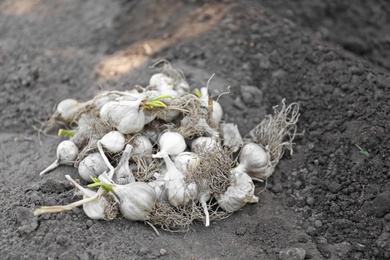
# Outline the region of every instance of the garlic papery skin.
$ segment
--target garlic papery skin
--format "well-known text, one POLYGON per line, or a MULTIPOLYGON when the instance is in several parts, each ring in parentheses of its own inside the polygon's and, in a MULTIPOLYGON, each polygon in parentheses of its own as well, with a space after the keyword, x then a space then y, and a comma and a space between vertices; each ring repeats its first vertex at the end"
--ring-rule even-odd
POLYGON ((238 171, 242 171, 248 173, 248 175, 252 177, 252 179, 261 181, 267 179, 273 172, 274 168, 271 164, 270 156, 269 152, 265 150, 262 146, 254 143, 249 143, 244 145, 241 151, 239 158, 239 164, 237 168, 238 171))
POLYGON ((161 201, 165 201, 168 202, 168 198, 167 191, 165 188, 164 174, 155 173, 154 176, 157 179, 155 180, 147 183, 152 187, 153 187, 156 193, 156 196, 157 200, 161 201))
POLYGON ((212 103, 212 112, 210 117, 210 121, 211 121, 214 127, 218 127, 221 120, 223 116, 223 110, 221 106, 218 102, 213 100, 212 103))
POLYGON ((98 176, 109 169, 106 164, 100 153, 92 153, 85 157, 79 164, 78 171, 81 178, 86 181, 90 183, 92 181, 91 177, 97 178, 98 176))
POLYGON ((78 101, 74 99, 65 99, 58 104, 56 110, 57 115, 60 120, 66 123, 71 123, 76 115, 80 110, 83 106, 83 104, 78 101))
POLYGON ((225 146, 233 148, 233 151, 236 152, 243 146, 243 140, 241 135, 236 124, 230 123, 222 123, 224 124, 220 124, 220 131, 222 132, 223 144, 225 146))
POLYGON ((219 145, 217 141, 214 138, 210 137, 199 137, 195 139, 194 139, 191 144, 191 151, 198 154, 202 154, 210 152, 214 149, 219 147, 219 145))
POLYGON ((164 177, 165 183, 165 188, 167 192, 168 198, 169 203, 176 207, 186 206, 189 202, 193 201, 197 198, 198 192, 197 184, 193 182, 189 183, 186 182, 184 174, 178 171, 174 164, 171 160, 168 155, 164 155, 163 159, 164 159, 167 168, 167 172, 166 172, 164 177))
POLYGON ((155 74, 151 77, 149 82, 149 86, 154 88, 160 91, 167 90, 172 90, 174 81, 173 78, 170 77, 162 73, 158 73, 156 74, 155 74))
POLYGON ((226 191, 222 194, 215 194, 215 197, 220 207, 224 210, 228 212, 233 212, 238 210, 245 206, 248 203, 253 203, 258 202, 258 197, 254 195, 255 187, 252 180, 250 176, 244 172, 237 171, 237 168, 231 171, 231 181, 230 185, 226 191))
POLYGON ((136 133, 143 129, 145 122, 145 117, 143 109, 140 109, 139 107, 143 98, 142 97, 135 101, 110 101, 104 105, 100 110, 100 116, 103 122, 111 126, 114 126, 117 130, 123 134, 127 134, 136 133))
MULTIPOLYGON (((85 204, 83 204, 83 209, 85 213, 89 218, 98 220, 99 219, 105 219, 105 209, 109 204, 107 200, 106 200, 104 196, 102 196, 97 199, 85 204)), ((94 191, 83 187, 69 176, 70 175, 65 175, 65 176, 82 194, 84 199, 90 198, 95 196, 98 193, 94 191)))
POLYGON ((121 132, 117 131, 111 131, 104 135, 100 141, 103 147, 107 149, 109 151, 113 153, 117 153, 122 151, 124 149, 125 145, 125 138, 123 134, 121 132))
POLYGON ((174 164, 175 166, 178 170, 186 175, 187 175, 188 172, 192 172, 198 166, 200 162, 200 159, 198 155, 192 152, 184 152, 177 155, 174 160, 174 164))
POLYGON ((158 143, 160 150, 157 154, 153 155, 153 158, 163 158, 164 155, 177 155, 181 153, 185 150, 187 146, 185 142, 184 138, 180 133, 174 132, 164 132, 160 137, 158 143))
POLYGON ((133 153, 133 146, 127 144, 125 150, 124 150, 121 158, 115 170, 116 183, 122 185, 134 182, 136 181, 134 176, 129 166, 129 161, 133 153))
POLYGON ((132 142, 133 144, 133 156, 141 157, 142 158, 151 155, 153 151, 153 146, 149 139, 145 136, 141 135, 136 135, 132 142))
POLYGON ((57 159, 50 165, 45 169, 41 171, 39 175, 44 175, 58 167, 60 165, 72 165, 76 159, 78 154, 78 148, 75 143, 69 140, 65 140, 60 143, 57 147, 56 152, 57 159))
POLYGON ((115 194, 120 200, 119 208, 122 214, 126 219, 134 221, 145 221, 149 219, 150 213, 154 210, 156 201, 156 194, 154 190, 151 186, 144 182, 135 182, 125 185, 114 185, 113 188, 115 194))

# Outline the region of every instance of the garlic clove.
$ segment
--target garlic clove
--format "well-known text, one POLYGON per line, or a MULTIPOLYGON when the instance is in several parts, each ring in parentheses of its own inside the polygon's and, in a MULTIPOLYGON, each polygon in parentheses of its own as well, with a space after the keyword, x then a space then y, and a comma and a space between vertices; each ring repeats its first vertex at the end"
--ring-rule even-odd
POLYGON ((88 182, 92 182, 91 176, 92 177, 97 178, 99 175, 108 170, 108 168, 104 160, 100 154, 101 153, 92 153, 85 157, 80 163, 78 169, 79 174, 82 179, 88 182))
POLYGON ((104 148, 113 153, 117 153, 122 151, 124 149, 125 145, 125 138, 123 134, 121 132, 117 131, 111 131, 104 135, 100 141, 104 148))
POLYGON ((213 100, 212 103, 212 110, 211 117, 210 119, 214 126, 214 127, 218 127, 219 124, 223 116, 223 110, 221 106, 218 102, 213 100))
POLYGON ((44 175, 58 167, 60 165, 70 165, 74 163, 74 161, 77 157, 78 153, 78 149, 75 143, 69 140, 65 140, 60 143, 57 147, 56 154, 57 158, 52 164, 42 171, 41 171, 39 175, 44 175))

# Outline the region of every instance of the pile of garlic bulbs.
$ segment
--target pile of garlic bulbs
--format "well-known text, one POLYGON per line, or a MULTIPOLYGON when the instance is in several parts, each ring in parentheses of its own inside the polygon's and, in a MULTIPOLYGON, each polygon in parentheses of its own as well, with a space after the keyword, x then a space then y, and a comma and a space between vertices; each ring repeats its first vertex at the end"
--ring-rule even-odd
POLYGON ((269 116, 249 133, 249 138, 242 139, 236 124, 222 122, 223 110, 220 104, 209 96, 208 86, 190 92, 190 86, 179 71, 172 69, 169 63, 165 63, 162 69, 151 77, 148 86, 144 87, 137 85, 132 90, 122 91, 106 91, 85 102, 67 99, 59 103, 50 121, 58 123, 66 127, 58 132, 68 138, 60 143, 57 148, 57 159, 39 174, 43 176, 61 165, 73 165, 78 168, 79 178, 88 187, 84 187, 69 175, 65 176, 74 186, 83 199, 64 206, 45 206, 34 210, 35 215, 59 212, 82 206, 88 218, 111 220, 122 216, 127 219, 137 221, 144 221, 168 230, 186 231, 194 220, 201 220, 208 227, 211 220, 221 219, 242 208, 248 203, 258 202, 253 180, 263 181, 270 176, 286 148, 292 152, 292 140, 294 139, 298 117, 298 105, 294 103, 286 107, 283 101, 280 112, 275 107, 275 116, 269 116))

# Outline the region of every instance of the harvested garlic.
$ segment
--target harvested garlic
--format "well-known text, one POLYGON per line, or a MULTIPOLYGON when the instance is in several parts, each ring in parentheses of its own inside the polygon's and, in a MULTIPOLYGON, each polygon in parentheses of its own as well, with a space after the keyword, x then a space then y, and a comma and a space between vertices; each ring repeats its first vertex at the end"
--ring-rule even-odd
POLYGON ((88 182, 92 181, 91 177, 97 178, 98 176, 109 169, 106 164, 100 153, 92 153, 85 157, 80 163, 78 169, 79 174, 82 179, 88 182))
MULTIPOLYGON (((87 216, 92 219, 105 219, 105 212, 106 206, 107 208, 109 204, 108 202, 105 198, 104 196, 100 196, 99 198, 88 203, 83 204, 83 209, 87 216)), ((84 199, 90 198, 95 196, 98 193, 94 191, 83 187, 68 175, 64 175, 82 194, 84 199)))
POLYGON ((151 186, 144 182, 134 182, 124 185, 119 185, 109 181, 107 177, 103 174, 104 175, 99 176, 99 180, 103 183, 105 183, 103 187, 109 186, 109 190, 115 194, 119 200, 119 208, 122 214, 126 219, 134 221, 145 221, 149 219, 150 213, 154 210, 156 201, 156 194, 154 190, 151 186))
POLYGON ((249 143, 244 145, 242 149, 241 153, 239 157, 239 164, 237 168, 236 167, 237 171, 241 171, 245 172, 254 179, 261 181, 268 178, 272 174, 274 169, 271 164, 270 158, 270 154, 264 148, 257 144, 253 143, 249 143))
POLYGON ((215 197, 220 207, 224 210, 228 212, 233 212, 238 210, 245 206, 248 203, 254 203, 258 202, 258 197, 254 195, 255 187, 252 180, 249 175, 244 172, 241 172, 236 169, 231 170, 231 181, 230 185, 226 191, 222 194, 215 194, 215 197))
POLYGON ((223 141, 223 145, 229 147, 233 148, 233 152, 237 152, 243 144, 243 140, 239 131, 236 124, 230 123, 222 123, 224 124, 220 124, 220 129, 222 133, 223 141))
POLYGON ((200 154, 208 153, 217 148, 219 148, 219 145, 215 138, 209 137, 199 137, 195 139, 194 139, 191 144, 191 151, 195 153, 200 154))
POLYGON ((149 86, 153 87, 158 90, 160 91, 167 90, 172 90, 174 81, 172 78, 162 73, 156 73, 151 77, 149 82, 149 86))
POLYGON ((185 206, 191 201, 195 200, 198 194, 198 189, 196 183, 192 182, 188 184, 185 179, 185 175, 179 171, 171 160, 168 155, 164 155, 163 158, 165 162, 167 168, 167 172, 165 174, 164 178, 165 182, 165 186, 170 204, 176 207, 185 206))
POLYGON ((56 110, 57 116, 58 114, 58 119, 66 123, 71 123, 74 119, 76 115, 80 110, 83 106, 80 102, 74 99, 65 99, 58 104, 56 110))
POLYGON ((194 170, 199 164, 200 163, 200 159, 198 155, 194 153, 190 152, 184 152, 177 155, 174 160, 174 163, 177 169, 181 172, 185 174, 190 171, 190 172, 194 170))
POLYGON ((152 154, 153 148, 153 146, 149 139, 145 136, 141 135, 138 135, 134 138, 133 143, 133 156, 141 157, 145 157, 151 154, 152 154))
POLYGON ((143 109, 139 108, 143 98, 141 96, 138 100, 134 101, 110 101, 105 104, 100 110, 100 116, 103 122, 109 125, 114 127, 123 134, 127 134, 136 133, 143 129, 145 122, 145 117, 143 109))
POLYGON ((125 149, 119 162, 117 167, 115 169, 116 183, 117 183, 121 185, 127 184, 135 181, 134 175, 130 169, 129 164, 130 157, 132 156, 133 152, 133 146, 127 144, 125 149))
POLYGON ((77 157, 78 153, 78 149, 74 142, 73 142, 69 140, 65 140, 60 143, 57 147, 56 153, 57 157, 57 158, 52 164, 42 171, 41 171, 39 175, 43 175, 53 170, 59 166, 60 165, 72 165, 77 157))
POLYGON ((159 152, 153 155, 153 158, 163 158, 165 154, 166 155, 177 155, 183 152, 186 148, 186 144, 184 138, 180 133, 174 132, 164 132, 160 137, 158 143, 160 148, 159 152))
POLYGON ((123 134, 121 132, 117 131, 111 131, 104 135, 100 141, 104 148, 113 153, 117 153, 122 151, 124 149, 125 145, 125 138, 123 134))

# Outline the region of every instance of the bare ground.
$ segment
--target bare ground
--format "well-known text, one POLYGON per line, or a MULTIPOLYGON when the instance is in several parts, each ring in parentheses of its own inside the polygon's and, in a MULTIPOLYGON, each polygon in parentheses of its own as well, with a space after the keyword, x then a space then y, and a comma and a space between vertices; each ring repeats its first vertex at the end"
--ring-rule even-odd
MULTIPOLYGON (((390 165, 386 159, 389 152, 389 39, 385 33, 389 26, 389 4, 382 0, 374 3, 363 1, 289 1, 244 1, 239 4, 228 1, 103 1, 2 0, 0 4, 0 148, 0 195, 3 209, 0 215, 0 250, 4 259, 295 259, 282 254, 287 252, 306 259, 388 259, 390 255, 390 165), (287 103, 299 102, 301 110, 294 156, 285 155, 264 191, 259 194, 261 202, 247 206, 227 219, 212 223, 208 228, 197 222, 186 235, 160 231, 160 237, 147 225, 122 219, 109 222, 89 220, 81 209, 35 218, 31 211, 42 205, 66 204, 73 201, 72 188, 62 175, 77 177, 77 169, 64 166, 44 178, 37 173, 54 160, 56 146, 61 139, 53 135, 38 138, 36 128, 49 117, 55 104, 66 98, 89 99, 101 89, 125 89, 136 84, 145 85, 153 72, 148 67, 162 57, 184 72, 193 87, 203 86, 212 73, 217 73, 210 85, 215 96, 231 86, 232 93, 221 98, 227 121, 237 123, 242 134, 246 134, 285 97, 287 103), (256 86, 262 94, 247 93, 245 86, 256 86), (368 157, 362 154, 356 145, 368 151, 368 157)), ((263 191, 264 185, 256 183, 258 192, 263 191)))

